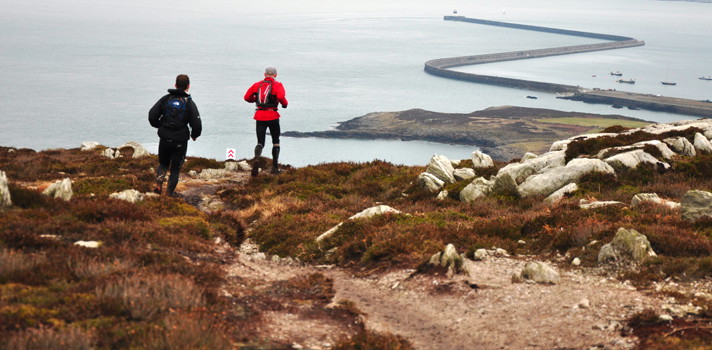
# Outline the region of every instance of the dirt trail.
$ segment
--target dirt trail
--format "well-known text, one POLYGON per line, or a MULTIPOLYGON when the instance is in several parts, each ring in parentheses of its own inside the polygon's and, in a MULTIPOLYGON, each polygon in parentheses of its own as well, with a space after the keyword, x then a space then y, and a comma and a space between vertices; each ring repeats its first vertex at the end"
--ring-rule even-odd
MULTIPOLYGON (((520 272, 526 261, 505 257, 492 257, 482 262, 466 262, 471 274, 453 276, 413 274, 414 270, 402 270, 360 278, 339 268, 293 265, 268 259, 248 242, 242 246, 236 262, 229 267, 227 276, 265 284, 317 272, 333 279, 336 292, 333 302, 345 300, 352 302, 363 313, 366 327, 375 331, 392 333, 406 338, 418 349, 629 349, 635 346, 636 338, 622 336, 620 332, 626 318, 647 308, 660 310, 662 301, 646 295, 625 284, 599 276, 578 271, 569 272, 561 271, 561 282, 556 285, 547 285, 511 282, 511 274, 520 272)), ((262 330, 272 339, 292 343, 297 349, 328 349, 342 336, 350 334, 349 330, 322 319, 305 318, 294 312, 268 312, 264 318, 266 323, 262 330)))

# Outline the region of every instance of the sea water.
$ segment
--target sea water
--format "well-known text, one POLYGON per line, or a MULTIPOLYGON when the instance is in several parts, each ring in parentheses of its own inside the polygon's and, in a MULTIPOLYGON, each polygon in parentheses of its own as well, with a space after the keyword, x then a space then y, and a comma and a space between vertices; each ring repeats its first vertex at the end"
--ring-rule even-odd
MULTIPOLYGON (((253 116, 254 106, 243 101, 243 94, 252 83, 260 79, 266 66, 276 66, 287 93, 289 107, 281 112, 282 131, 318 131, 331 129, 338 123, 373 112, 419 108, 439 112, 466 113, 494 106, 510 105, 604 114, 618 114, 656 122, 690 119, 695 117, 658 112, 625 110, 558 99, 551 94, 457 81, 433 76, 423 72, 423 62, 435 58, 593 43, 597 40, 456 22, 442 20, 455 9, 463 16, 633 37, 647 42, 643 47, 458 68, 458 70, 588 87, 611 88, 695 99, 712 99, 712 82, 699 80, 698 76, 711 75, 712 42, 709 38, 711 3, 649 0, 547 1, 508 0, 495 2, 488 0, 435 2, 427 0, 399 1, 291 1, 283 0, 256 2, 209 0, 200 2, 156 0, 130 1, 57 0, 49 3, 37 0, 0 0, 0 71, 3 81, 1 145, 36 149, 73 148, 90 139, 114 148, 128 141, 138 141, 155 153, 158 138, 147 122, 147 110, 173 85, 176 74, 186 73, 191 77, 191 93, 201 113, 204 130, 197 142, 190 141, 188 155, 224 160, 227 148, 237 149, 237 158, 249 158, 256 142, 253 116), (634 85, 617 84, 609 72, 618 70, 638 82, 634 85), (662 86, 662 79, 678 82, 677 86, 662 86)), ((425 165, 434 153, 454 159, 467 159, 476 147, 401 140, 357 140, 281 137, 283 163, 300 166, 325 162, 385 160, 396 164, 425 165)))

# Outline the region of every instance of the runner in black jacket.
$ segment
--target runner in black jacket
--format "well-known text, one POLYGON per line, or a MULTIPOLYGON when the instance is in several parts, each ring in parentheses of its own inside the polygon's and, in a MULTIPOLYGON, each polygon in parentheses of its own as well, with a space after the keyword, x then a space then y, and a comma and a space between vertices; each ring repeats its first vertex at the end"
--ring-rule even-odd
POLYGON ((151 126, 158 128, 157 132, 160 139, 158 151, 159 165, 156 171, 156 185, 153 192, 161 194, 163 183, 168 170, 170 167, 170 175, 167 188, 167 195, 175 196, 175 189, 178 183, 180 170, 185 159, 189 137, 195 141, 201 135, 202 127, 199 112, 188 91, 190 87, 189 76, 180 74, 176 78, 175 89, 168 89, 169 93, 157 101, 147 114, 151 126), (166 104, 170 99, 180 97, 186 104, 185 116, 179 126, 171 128, 166 126, 166 104))

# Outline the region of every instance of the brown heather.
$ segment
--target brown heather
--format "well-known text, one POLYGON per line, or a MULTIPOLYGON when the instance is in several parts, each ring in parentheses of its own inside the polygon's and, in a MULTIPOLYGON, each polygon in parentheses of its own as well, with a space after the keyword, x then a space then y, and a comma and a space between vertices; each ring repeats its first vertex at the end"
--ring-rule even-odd
MULTIPOLYGON (((642 287, 667 278, 687 281, 712 277, 712 220, 682 221, 679 212, 651 204, 584 210, 578 208, 579 199, 617 200, 628 204, 636 193, 653 192, 663 198, 677 201, 690 189, 712 191, 712 155, 673 159, 671 169, 663 174, 649 166, 612 175, 587 175, 579 184, 580 190, 553 207, 544 205, 541 198, 518 198, 513 194, 495 195, 468 205, 455 200, 436 200, 433 195, 418 188, 416 178, 426 167, 398 166, 383 161, 323 164, 294 169, 277 176, 260 176, 243 185, 224 184, 217 192, 228 209, 207 215, 182 200, 164 197, 147 199, 135 204, 107 198, 109 193, 131 188, 146 192, 151 188, 156 157, 109 160, 93 152, 82 152, 77 149, 38 152, 0 147, 0 169, 7 173, 14 205, 0 214, 0 339, 12 339, 12 348, 34 348, 34 338, 69 348, 132 348, 226 348, 239 344, 256 349, 287 347, 260 339, 261 311, 309 305, 308 312, 341 319, 356 318, 358 311, 347 305, 340 309, 325 309, 325 304, 334 296, 332 281, 317 273, 274 284, 265 289, 237 286, 239 296, 224 296, 225 268, 232 257, 215 253, 215 237, 238 247, 248 235, 268 254, 293 257, 312 264, 333 264, 365 270, 416 268, 450 242, 470 256, 478 248, 502 247, 515 256, 522 254, 579 256, 584 266, 596 266, 596 250, 611 240, 619 227, 633 228, 647 236, 658 255, 636 270, 623 272, 618 276, 642 287), (75 197, 69 202, 47 198, 32 187, 69 177, 76 185, 75 197), (348 222, 350 216, 376 204, 386 204, 404 213, 348 222), (341 229, 318 246, 313 239, 343 221, 341 229), (72 245, 76 240, 101 240, 100 249, 88 249, 72 245)), ((658 318, 641 313, 630 325, 643 342, 641 349, 692 349, 709 347, 710 331, 683 334, 654 322, 658 318)), ((335 345, 335 349, 412 349, 408 342, 395 336, 364 331, 335 345)), ((570 156, 596 153, 600 149, 650 136, 631 133, 625 140, 614 138, 572 143, 570 156)), ((197 170, 223 165, 213 160, 190 158, 185 167, 197 170)), ((477 170, 478 175, 494 175, 505 163, 498 162, 493 168, 477 170)), ((466 184, 448 186, 453 199, 466 184)), ((695 299, 689 302, 710 311, 712 306, 695 299)), ((712 311, 702 314, 708 320, 712 311)))

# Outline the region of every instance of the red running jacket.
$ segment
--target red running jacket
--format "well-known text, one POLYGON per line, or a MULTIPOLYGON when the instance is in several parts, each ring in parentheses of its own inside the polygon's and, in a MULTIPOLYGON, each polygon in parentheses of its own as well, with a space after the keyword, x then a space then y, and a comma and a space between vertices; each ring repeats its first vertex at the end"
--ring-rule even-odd
MULTIPOLYGON (((270 77, 265 77, 265 79, 255 83, 245 92, 244 100, 250 103, 256 102, 257 98, 256 94, 261 83, 268 81, 272 82, 272 90, 271 94, 273 94, 277 97, 277 101, 281 104, 282 108, 286 108, 288 104, 285 94, 285 90, 282 84, 270 77)), ((280 118, 280 115, 276 108, 272 109, 257 109, 254 115, 254 120, 265 121, 273 120, 280 118)))

